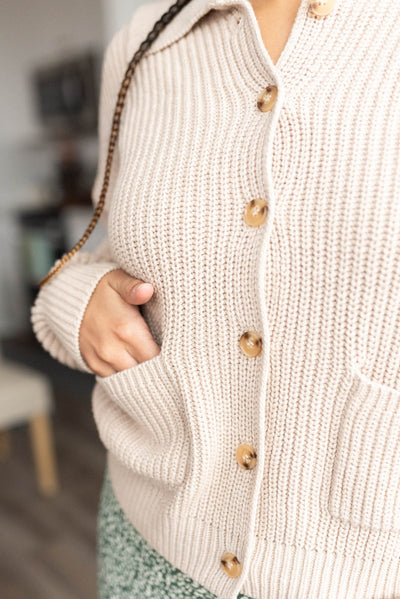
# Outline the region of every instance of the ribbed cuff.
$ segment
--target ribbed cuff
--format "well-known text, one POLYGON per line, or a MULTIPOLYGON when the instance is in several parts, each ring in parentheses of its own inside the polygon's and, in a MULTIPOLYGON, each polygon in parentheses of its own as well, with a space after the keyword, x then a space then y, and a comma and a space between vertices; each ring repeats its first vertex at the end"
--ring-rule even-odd
POLYGON ((94 374, 82 357, 79 346, 79 331, 86 307, 100 279, 109 272, 120 267, 117 263, 111 261, 88 263, 81 263, 71 261, 41 288, 31 308, 31 321, 34 333, 45 350, 49 352, 51 356, 60 362, 74 369, 94 374))

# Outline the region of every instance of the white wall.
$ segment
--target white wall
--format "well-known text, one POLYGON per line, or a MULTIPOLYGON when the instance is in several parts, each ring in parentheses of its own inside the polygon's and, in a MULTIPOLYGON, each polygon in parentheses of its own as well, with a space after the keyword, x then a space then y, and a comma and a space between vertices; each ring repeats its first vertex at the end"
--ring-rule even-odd
POLYGON ((104 31, 102 0, 2 0, 0 11, 0 70, 2 82, 0 100, 0 114, 7 117, 1 119, 0 129, 2 145, 8 141, 25 140, 37 134, 38 130, 30 101, 31 91, 29 84, 30 69, 42 61, 55 58, 73 50, 90 46, 102 47, 104 31))
MULTIPOLYGON (((0 251, 2 258, 0 262, 0 335, 8 335, 30 326, 26 319, 26 301, 19 276, 18 233, 13 214, 15 209, 40 203, 45 199, 44 189, 51 190, 53 173, 54 147, 43 141, 42 130, 36 117, 29 76, 32 68, 81 50, 96 47, 101 54, 112 36, 132 15, 135 9, 144 0, 0 0, 0 116, 0 251)), ((78 210, 73 219, 73 232, 72 239, 77 240, 78 235, 84 231, 91 213, 82 209, 80 217, 78 210)), ((97 139, 88 139, 81 151, 90 156, 93 163, 97 163, 97 139)), ((88 243, 85 247, 90 250, 92 244, 88 243)))
POLYGON ((0 262, 0 334, 11 334, 26 326, 25 298, 19 278, 18 232, 12 210, 25 205, 31 205, 44 196, 42 188, 51 184, 53 155, 51 146, 42 143, 41 130, 36 118, 29 77, 32 68, 70 52, 92 47, 102 50, 104 45, 104 28, 102 0, 0 0, 0 116, 0 251, 2 258, 0 262))
POLYGON ((110 40, 114 32, 118 30, 122 25, 130 19, 136 7, 148 0, 102 0, 104 19, 104 33, 106 42, 110 40))

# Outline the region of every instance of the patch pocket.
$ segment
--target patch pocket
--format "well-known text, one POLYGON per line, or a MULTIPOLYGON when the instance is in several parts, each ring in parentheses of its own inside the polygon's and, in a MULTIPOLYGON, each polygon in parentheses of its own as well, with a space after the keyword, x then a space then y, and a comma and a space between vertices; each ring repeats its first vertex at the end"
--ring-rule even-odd
POLYGON ((400 392, 390 387, 369 380, 358 369, 354 369, 350 387, 341 416, 328 498, 328 510, 331 516, 356 526, 381 531, 400 531, 400 392))
POLYGON ((178 485, 184 482, 189 453, 189 438, 186 423, 185 411, 180 390, 168 365, 167 365, 162 348, 159 354, 132 367, 106 377, 96 376, 96 387, 93 397, 93 413, 102 442, 125 466, 139 474, 172 486, 178 485))

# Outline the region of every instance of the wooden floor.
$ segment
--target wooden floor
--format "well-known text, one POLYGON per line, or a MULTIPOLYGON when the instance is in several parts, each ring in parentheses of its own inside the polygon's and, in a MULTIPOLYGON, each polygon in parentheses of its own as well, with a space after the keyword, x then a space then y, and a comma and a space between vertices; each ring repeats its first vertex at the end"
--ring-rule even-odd
POLYGON ((56 450, 61 490, 58 496, 48 500, 40 496, 37 489, 27 427, 21 426, 13 430, 11 436, 11 455, 8 461, 0 465, 0 599, 96 599, 96 516, 105 462, 105 451, 98 437, 93 418, 86 380, 85 393, 73 393, 69 390, 56 390, 55 401, 56 407, 53 417, 56 450))

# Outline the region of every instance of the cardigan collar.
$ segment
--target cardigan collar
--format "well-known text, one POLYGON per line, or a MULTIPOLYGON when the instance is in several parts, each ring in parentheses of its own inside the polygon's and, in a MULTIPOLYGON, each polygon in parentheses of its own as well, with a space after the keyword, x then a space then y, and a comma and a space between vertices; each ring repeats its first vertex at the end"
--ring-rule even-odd
MULTIPOLYGON (((301 0, 299 8, 288 39, 276 64, 273 63, 265 47, 258 24, 251 0, 191 0, 173 19, 165 29, 159 34, 146 53, 150 55, 164 49, 181 38, 193 28, 197 21, 211 10, 231 10, 236 6, 242 13, 246 13, 253 30, 255 47, 260 58, 261 56, 260 68, 264 69, 266 80, 270 81, 274 79, 282 88, 283 80, 280 76, 285 77, 287 85, 295 84, 302 70, 309 72, 322 66, 317 59, 310 60, 310 56, 314 55, 317 47, 324 44, 324 36, 329 36, 337 21, 342 29, 345 22, 352 17, 354 6, 352 1, 344 0, 336 0, 333 16, 327 19, 307 20, 310 0, 301 0), (301 62, 294 51, 300 41, 303 49, 301 62), (306 27, 310 27, 309 35, 303 36, 306 27)), ((161 17, 171 5, 171 0, 161 0, 154 3, 153 23, 161 17)), ((366 4, 371 0, 358 0, 362 4, 366 4)))
MULTIPOLYGON (((169 24, 159 35, 145 54, 153 54, 163 49, 183 36, 194 26, 197 21, 211 10, 224 10, 239 5, 252 8, 250 0, 191 0, 173 19, 169 24)), ((166 11, 171 4, 171 0, 169 0, 166 11)))

